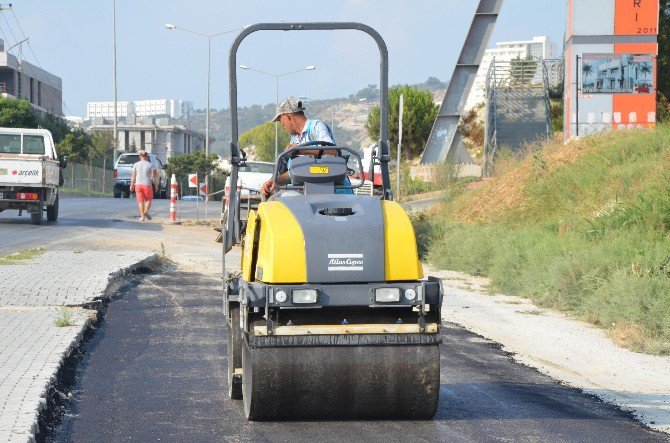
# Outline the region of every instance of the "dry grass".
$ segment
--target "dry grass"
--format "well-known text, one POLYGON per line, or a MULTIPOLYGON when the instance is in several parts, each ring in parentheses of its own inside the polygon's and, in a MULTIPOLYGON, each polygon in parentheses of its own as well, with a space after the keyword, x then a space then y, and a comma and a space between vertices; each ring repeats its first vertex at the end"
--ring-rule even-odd
POLYGON ((638 352, 646 353, 654 355, 666 355, 670 354, 670 342, 660 339, 650 334, 648 330, 637 324, 621 321, 613 324, 609 331, 610 337, 619 345, 625 348, 638 352))
POLYGON ((518 157, 508 156, 497 161, 495 179, 488 182, 469 195, 462 196, 455 204, 456 212, 454 218, 459 221, 468 222, 510 221, 517 219, 517 215, 524 212, 531 202, 531 198, 526 195, 525 190, 527 183, 542 170, 543 173, 550 173, 560 167, 573 163, 598 146, 600 137, 593 137, 589 139, 577 140, 565 145, 556 136, 552 140, 536 145, 529 145, 523 150, 525 155, 518 157))
POLYGON ((47 251, 41 247, 36 247, 17 252, 17 253, 1 256, 0 257, 0 265, 13 265, 20 261, 33 259, 45 253, 47 251))

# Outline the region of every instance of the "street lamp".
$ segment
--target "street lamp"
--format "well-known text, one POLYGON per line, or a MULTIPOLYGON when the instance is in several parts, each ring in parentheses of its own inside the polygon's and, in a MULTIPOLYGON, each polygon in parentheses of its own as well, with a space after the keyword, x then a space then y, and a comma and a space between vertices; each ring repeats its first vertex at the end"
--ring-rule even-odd
MULTIPOLYGON (((308 66, 304 68, 280 74, 272 73, 260 70, 244 65, 239 65, 240 69, 253 71, 274 77, 276 81, 276 108, 278 111, 279 103, 279 95, 278 91, 279 85, 279 78, 285 76, 296 73, 304 71, 311 71, 316 69, 316 67, 312 65, 308 66)), ((278 155, 278 124, 279 123, 275 122, 275 159, 278 155)))
MULTIPOLYGON (((164 26, 169 30, 181 30, 196 35, 207 38, 208 42, 208 52, 207 75, 207 97, 206 120, 206 128, 205 153, 207 158, 209 154, 209 126, 210 104, 210 89, 211 67, 211 40, 216 37, 233 32, 241 30, 245 28, 238 28, 213 34, 206 34, 180 27, 172 23, 168 23, 164 26)), ((209 186, 209 173, 207 179, 207 186, 209 186)))

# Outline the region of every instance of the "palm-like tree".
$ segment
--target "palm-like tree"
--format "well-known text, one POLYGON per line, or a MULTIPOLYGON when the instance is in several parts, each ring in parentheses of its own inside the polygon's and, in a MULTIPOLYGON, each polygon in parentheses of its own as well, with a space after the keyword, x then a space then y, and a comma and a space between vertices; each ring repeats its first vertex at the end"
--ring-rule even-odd
POLYGON ((584 76, 588 78, 593 72, 593 67, 588 63, 584 63, 582 67, 582 71, 584 76))
MULTIPOLYGON (((633 62, 634 56, 631 54, 627 54, 624 59, 625 65, 626 65, 625 80, 625 86, 629 88, 633 87, 632 86, 632 83, 631 66, 633 62)), ((623 71, 622 74, 624 74, 623 71)))
POLYGON ((641 63, 639 67, 639 71, 644 77, 646 80, 647 75, 652 73, 652 69, 651 65, 647 62, 643 62, 645 63, 641 63))

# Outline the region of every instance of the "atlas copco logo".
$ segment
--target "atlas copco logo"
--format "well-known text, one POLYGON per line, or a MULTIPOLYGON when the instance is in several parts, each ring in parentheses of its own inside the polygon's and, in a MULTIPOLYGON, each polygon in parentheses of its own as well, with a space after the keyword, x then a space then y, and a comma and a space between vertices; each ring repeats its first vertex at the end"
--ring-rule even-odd
POLYGON ((363 254, 328 254, 328 271, 364 271, 364 258, 363 254))

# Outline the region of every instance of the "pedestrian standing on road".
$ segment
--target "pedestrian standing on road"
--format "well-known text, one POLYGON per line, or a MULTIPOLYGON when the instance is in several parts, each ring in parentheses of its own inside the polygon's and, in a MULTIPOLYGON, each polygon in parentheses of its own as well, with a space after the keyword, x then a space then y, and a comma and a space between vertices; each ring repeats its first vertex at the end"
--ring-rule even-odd
POLYGON ((152 218, 149 212, 153 198, 154 189, 157 189, 157 172, 148 159, 148 154, 143 149, 140 153, 140 161, 134 164, 132 168, 132 173, 130 187, 130 193, 135 192, 138 203, 140 216, 140 220, 144 221, 152 218))

